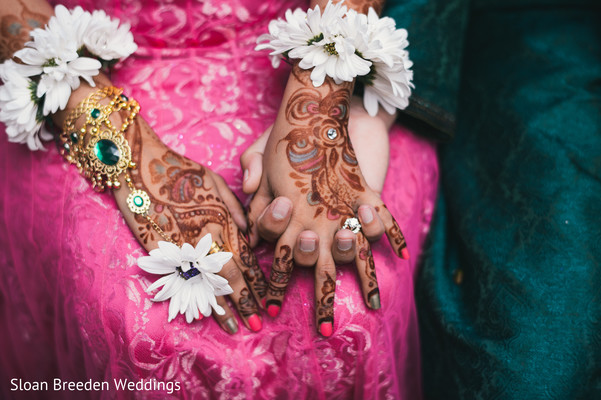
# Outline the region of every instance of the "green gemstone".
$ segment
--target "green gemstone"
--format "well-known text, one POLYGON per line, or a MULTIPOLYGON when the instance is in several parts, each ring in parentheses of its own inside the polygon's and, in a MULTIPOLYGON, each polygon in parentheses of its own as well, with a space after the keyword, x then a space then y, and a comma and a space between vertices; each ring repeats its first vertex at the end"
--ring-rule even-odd
POLYGON ((76 144, 79 140, 79 136, 78 136, 77 132, 73 132, 70 134, 70 138, 72 142, 76 144))
POLYGON ((128 98, 124 95, 120 95, 120 97, 123 101, 127 102, 128 100, 128 98))
POLYGON ((136 207, 141 207, 144 203, 144 199, 140 196, 134 196, 133 201, 134 205, 138 206, 136 207))
POLYGON ((64 143, 63 146, 64 150, 68 153, 70 152, 70 145, 68 143, 64 143))
POLYGON ((121 156, 120 151, 113 141, 106 139, 102 139, 95 144, 94 149, 95 154, 99 160, 103 163, 107 165, 115 165, 119 160, 121 156))
POLYGON ((101 112, 99 109, 95 108, 91 110, 91 116, 96 119, 97 118, 100 116, 101 112))

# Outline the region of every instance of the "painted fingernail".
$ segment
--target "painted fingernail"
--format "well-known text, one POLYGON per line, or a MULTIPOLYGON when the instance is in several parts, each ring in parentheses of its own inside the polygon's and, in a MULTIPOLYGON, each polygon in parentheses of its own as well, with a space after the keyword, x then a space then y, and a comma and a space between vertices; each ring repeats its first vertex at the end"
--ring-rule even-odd
POLYGON ((372 309, 377 310, 381 308, 380 297, 379 293, 374 293, 369 299, 369 303, 372 309))
POLYGON ((279 313, 280 311, 280 307, 272 304, 273 305, 269 305, 267 309, 268 314, 272 317, 276 317, 279 313))
POLYGON ((410 257, 409 252, 407 248, 408 247, 406 247, 401 250, 401 255, 403 259, 408 260, 410 257))
POLYGON ((286 202, 282 200, 276 200, 273 208, 272 213, 273 218, 277 220, 281 220, 284 219, 288 212, 290 208, 290 205, 286 202))
POLYGON ((363 206, 359 207, 358 212, 362 222, 366 224, 368 224, 372 222, 374 217, 372 212, 369 206, 363 206))
POLYGON ((332 334, 333 329, 332 324, 331 322, 322 322, 320 325, 320 332, 322 336, 327 337, 331 336, 332 334))
POLYGON ((245 169, 243 175, 243 180, 245 183, 249 177, 249 170, 247 169, 245 169))
POLYGON ((299 247, 301 251, 306 252, 311 252, 315 251, 316 246, 316 242, 315 239, 311 239, 301 238, 299 247))
POLYGON ((257 314, 253 314, 248 318, 248 322, 250 327, 252 331, 256 332, 262 329, 262 324, 261 320, 257 314))
POLYGON ((338 240, 338 246, 339 250, 343 251, 347 251, 351 249, 353 245, 353 240, 351 239, 342 239, 338 240))
POLYGON ((226 325, 230 333, 233 334, 237 333, 238 329, 238 325, 236 320, 232 317, 231 317, 225 321, 225 325, 226 325))

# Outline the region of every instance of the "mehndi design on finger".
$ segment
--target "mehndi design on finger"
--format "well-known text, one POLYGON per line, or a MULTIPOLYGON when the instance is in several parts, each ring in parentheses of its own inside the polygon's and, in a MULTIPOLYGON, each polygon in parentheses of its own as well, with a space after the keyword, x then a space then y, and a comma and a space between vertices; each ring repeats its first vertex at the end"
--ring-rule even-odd
POLYGON ((266 304, 267 306, 272 305, 281 306, 281 302, 280 298, 284 296, 289 280, 290 280, 293 267, 292 250, 290 246, 286 245, 282 245, 278 251, 278 256, 274 258, 274 261, 268 286, 268 295, 277 297, 277 299, 269 299, 266 304))
POLYGON ((326 272, 325 274, 326 278, 320 290, 321 294, 321 298, 318 299, 316 312, 317 318, 317 325, 320 329, 320 333, 325 336, 330 336, 334 318, 333 304, 334 304, 336 281, 326 272), (329 326, 325 332, 322 324, 329 324, 329 326))

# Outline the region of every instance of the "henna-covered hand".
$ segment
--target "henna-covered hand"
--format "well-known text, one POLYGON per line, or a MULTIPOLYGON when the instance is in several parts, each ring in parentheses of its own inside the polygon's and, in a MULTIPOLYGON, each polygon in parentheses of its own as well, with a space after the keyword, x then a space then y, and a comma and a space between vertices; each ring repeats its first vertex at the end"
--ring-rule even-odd
MULTIPOLYGON (((240 225, 244 223, 244 212, 238 200, 221 177, 210 170, 174 152, 162 143, 147 124, 142 119, 138 119, 131 128, 128 138, 132 151, 132 158, 138 167, 129 173, 135 187, 148 193, 152 206, 148 213, 150 220, 157 224, 170 240, 180 245, 184 243, 196 244, 200 238, 209 233, 218 244, 234 254, 232 260, 225 265, 220 273, 227 280, 234 291, 230 296, 246 326, 255 331, 261 329, 261 321, 258 312, 258 304, 265 298, 267 286, 264 276, 248 243, 235 221, 240 225)), ((163 240, 152 226, 148 219, 141 215, 131 213, 127 208, 126 202, 127 190, 123 189, 114 193, 130 227, 145 248, 149 250, 156 247, 156 241, 163 240)), ((225 315, 214 315, 226 331, 234 334, 237 329, 237 324, 224 298, 220 297, 217 302, 226 310, 225 315)))
MULTIPOLYGON (((127 198, 130 192, 124 174, 120 177, 121 188, 113 191, 117 203, 134 235, 148 251, 157 248, 159 241, 168 240, 180 245, 188 243, 194 246, 209 232, 216 243, 234 254, 219 274, 227 279, 233 291, 230 297, 245 325, 253 331, 261 330, 262 322, 257 309, 266 296, 267 282, 248 243, 241 231, 246 229, 245 214, 241 204, 222 178, 207 168, 170 150, 156 135, 148 124, 140 116, 124 131, 131 150, 132 161, 136 164, 136 168, 129 171, 132 186, 147 192, 151 206, 145 215, 132 213, 127 204, 127 198)), ((217 301, 226 311, 225 315, 213 314, 224 330, 234 334, 238 329, 238 324, 224 297, 218 297, 217 301)), ((57 113, 55 122, 62 124, 66 113, 75 106, 94 89, 83 83, 72 95, 66 112, 57 113)), ((111 121, 114 126, 120 126, 127 116, 126 110, 111 114, 111 121)), ((95 78, 98 87, 110 86, 110 81, 102 74, 95 78)))
POLYGON ((370 308, 379 308, 379 295, 373 260, 369 242, 361 231, 355 237, 348 230, 340 230, 346 219, 356 216, 360 205, 375 211, 385 227, 388 238, 398 255, 404 258, 408 256, 404 239, 398 225, 381 200, 379 194, 368 187, 360 169, 347 131, 352 84, 348 83, 337 85, 328 78, 320 88, 312 87, 309 72, 294 66, 275 125, 267 141, 263 164, 263 174, 259 188, 251 203, 249 218, 252 236, 257 235, 257 228, 254 222, 274 197, 284 196, 291 200, 294 205, 289 225, 278 241, 266 301, 270 314, 274 316, 279 311, 292 268, 292 258, 297 259, 301 246, 297 238, 304 229, 317 233, 316 247, 316 323, 324 337, 331 335, 333 324, 333 303, 336 273, 334 261, 345 262, 354 259, 358 269, 365 300, 370 308), (351 240, 346 252, 333 246, 334 237, 342 235, 351 240))

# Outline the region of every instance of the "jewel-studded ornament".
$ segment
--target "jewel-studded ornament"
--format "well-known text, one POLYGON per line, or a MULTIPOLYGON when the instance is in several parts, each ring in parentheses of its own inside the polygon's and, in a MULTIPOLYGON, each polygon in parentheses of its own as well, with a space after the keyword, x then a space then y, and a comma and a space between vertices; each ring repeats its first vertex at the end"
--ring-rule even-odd
POLYGON ((331 140, 333 140, 337 138, 338 134, 336 130, 337 129, 331 128, 327 131, 327 137, 331 140))
POLYGON ((127 198, 127 203, 128 207, 133 213, 142 215, 147 213, 150 207, 151 203, 149 195, 143 190, 136 189, 131 191, 127 198))
POLYGON ((341 229, 348 229, 352 231, 354 233, 358 233, 361 229, 361 225, 358 219, 354 217, 350 218, 347 218, 344 223, 344 224, 341 229))

